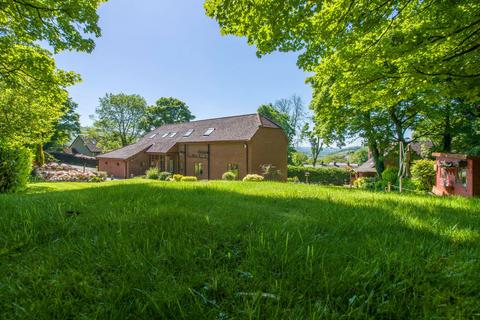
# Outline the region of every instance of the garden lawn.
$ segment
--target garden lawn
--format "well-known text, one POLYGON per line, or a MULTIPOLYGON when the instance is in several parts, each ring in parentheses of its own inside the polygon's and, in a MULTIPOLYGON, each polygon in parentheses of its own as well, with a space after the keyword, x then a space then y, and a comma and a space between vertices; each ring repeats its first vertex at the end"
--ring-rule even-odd
POLYGON ((99 318, 130 319, 162 318, 167 319, 234 319, 263 318, 267 319, 416 318, 480 318, 480 199, 471 199, 374 193, 340 188, 276 183, 216 182, 181 183, 134 180, 97 183, 33 183, 25 194, 0 195, 0 319, 99 318))

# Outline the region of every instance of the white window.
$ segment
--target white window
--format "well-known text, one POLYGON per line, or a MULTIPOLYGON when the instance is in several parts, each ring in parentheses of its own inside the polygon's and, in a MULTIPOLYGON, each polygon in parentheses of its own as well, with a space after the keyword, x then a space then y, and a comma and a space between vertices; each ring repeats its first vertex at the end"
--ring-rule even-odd
POLYGON ((215 129, 216 128, 209 128, 205 131, 204 136, 209 136, 215 129))
POLYGON ((187 137, 188 137, 193 133, 194 129, 190 129, 182 136, 187 137))
POLYGON ((168 136, 169 134, 169 132, 165 133, 162 135, 162 138, 164 138, 168 136))
POLYGON ((153 134, 148 138, 153 139, 157 134, 157 133, 155 133, 153 134))
POLYGON ((171 132, 169 135, 169 137, 173 137, 178 133, 176 132, 171 132))

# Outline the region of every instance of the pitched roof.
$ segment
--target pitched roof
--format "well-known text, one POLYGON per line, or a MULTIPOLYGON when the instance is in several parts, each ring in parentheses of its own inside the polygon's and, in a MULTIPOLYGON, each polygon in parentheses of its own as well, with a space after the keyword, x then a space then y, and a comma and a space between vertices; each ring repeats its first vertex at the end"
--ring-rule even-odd
POLYGON ((355 170, 356 172, 367 173, 376 173, 375 163, 374 162, 373 158, 371 158, 364 163, 358 166, 355 170))
POLYGON ((81 139, 88 150, 94 153, 98 153, 103 151, 95 145, 97 144, 93 141, 93 140, 86 136, 82 135, 78 135, 74 140, 72 143, 73 144, 76 140, 80 138, 81 139))
POLYGON ((100 158, 108 158, 127 159, 142 151, 149 153, 167 153, 176 143, 191 142, 208 142, 231 141, 248 141, 254 136, 259 127, 264 127, 280 129, 282 128, 270 120, 256 113, 251 114, 218 118, 201 120, 176 124, 168 124, 155 129, 145 135, 136 143, 114 151, 98 156, 100 158), (215 129, 207 136, 206 131, 211 128, 215 129), (191 134, 187 136, 186 133, 192 130, 191 134))

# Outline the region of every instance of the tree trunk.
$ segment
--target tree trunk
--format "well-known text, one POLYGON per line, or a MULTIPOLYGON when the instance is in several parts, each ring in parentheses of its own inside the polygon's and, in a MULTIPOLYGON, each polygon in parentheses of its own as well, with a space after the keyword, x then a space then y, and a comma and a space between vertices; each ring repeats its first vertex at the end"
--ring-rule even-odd
POLYGON ((383 160, 383 156, 380 152, 376 141, 369 140, 368 143, 374 161, 377 174, 378 177, 382 177, 381 176, 385 168, 384 165, 383 160))
POLYGON ((445 152, 451 152, 452 138, 451 132, 452 130, 451 126, 450 115, 451 111, 450 110, 450 106, 447 106, 446 110, 445 111, 445 121, 444 126, 445 124, 444 131, 442 137, 442 151, 445 152))

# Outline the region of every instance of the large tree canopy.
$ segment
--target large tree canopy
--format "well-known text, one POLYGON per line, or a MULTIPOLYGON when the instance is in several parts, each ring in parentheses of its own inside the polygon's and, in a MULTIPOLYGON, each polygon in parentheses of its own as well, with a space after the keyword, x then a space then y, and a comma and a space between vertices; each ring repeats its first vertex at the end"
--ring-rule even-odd
POLYGON ((142 129, 147 132, 157 127, 167 124, 179 123, 188 122, 196 118, 191 112, 187 104, 184 102, 178 99, 170 97, 171 98, 162 97, 156 101, 156 104, 147 108, 144 118, 142 120, 142 129))
POLYGON ((112 94, 110 93, 99 99, 100 104, 96 109, 96 114, 98 118, 94 126, 114 137, 116 137, 121 145, 125 146, 137 140, 143 132, 141 128, 141 120, 145 115, 147 104, 144 98, 136 94, 128 95, 123 93, 117 94, 112 94))
POLYGON ((426 91, 432 99, 440 92, 442 96, 459 97, 466 99, 473 99, 479 96, 480 63, 480 2, 473 0, 454 1, 444 0, 439 1, 405 0, 392 1, 374 0, 345 0, 323 1, 300 0, 296 1, 256 0, 246 1, 206 0, 205 6, 207 14, 218 21, 223 33, 246 36, 249 44, 256 45, 259 56, 276 50, 285 51, 301 51, 298 62, 303 69, 317 73, 312 81, 321 87, 331 77, 336 77, 331 89, 333 95, 372 95, 370 102, 379 97, 392 98, 389 91, 397 87, 403 88, 396 95, 407 97, 413 92, 426 91), (374 87, 382 83, 383 91, 368 90, 370 85, 374 87))

